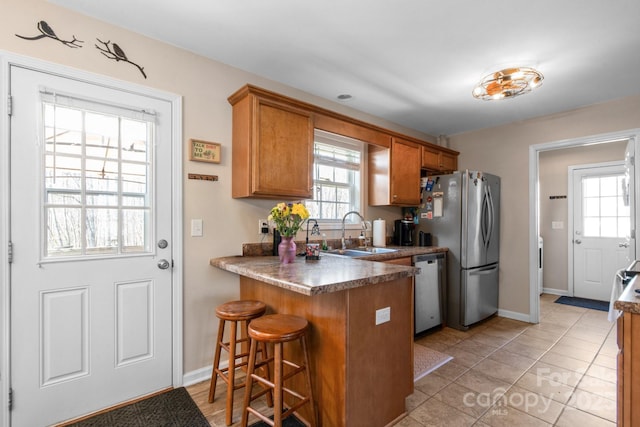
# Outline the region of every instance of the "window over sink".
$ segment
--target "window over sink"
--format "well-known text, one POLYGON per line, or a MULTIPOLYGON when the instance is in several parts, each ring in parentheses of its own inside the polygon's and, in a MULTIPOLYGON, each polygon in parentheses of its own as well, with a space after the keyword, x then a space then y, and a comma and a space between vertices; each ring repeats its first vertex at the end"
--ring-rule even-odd
MULTIPOLYGON (((348 212, 354 210, 359 211, 363 203, 363 181, 364 174, 363 163, 365 144, 360 141, 350 138, 316 129, 314 139, 313 198, 305 203, 311 218, 316 219, 330 229, 332 224, 341 225, 342 217, 348 212)), ((358 218, 349 216, 346 221, 353 221, 358 218)))

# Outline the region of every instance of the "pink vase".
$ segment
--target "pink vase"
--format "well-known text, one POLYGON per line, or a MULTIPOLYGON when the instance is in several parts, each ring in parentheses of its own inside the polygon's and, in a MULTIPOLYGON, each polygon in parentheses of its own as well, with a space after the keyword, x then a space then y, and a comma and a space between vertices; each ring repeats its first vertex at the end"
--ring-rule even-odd
POLYGON ((296 245, 294 241, 294 237, 287 237, 283 236, 281 241, 278 246, 278 250, 279 258, 282 264, 293 263, 295 259, 296 255, 296 245))

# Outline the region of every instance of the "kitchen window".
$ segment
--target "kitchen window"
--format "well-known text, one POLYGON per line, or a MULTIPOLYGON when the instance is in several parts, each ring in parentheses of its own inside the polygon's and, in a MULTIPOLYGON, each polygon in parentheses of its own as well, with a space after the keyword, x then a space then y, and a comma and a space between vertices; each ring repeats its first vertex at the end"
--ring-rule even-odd
MULTIPOLYGON (((314 184, 313 199, 306 202, 306 206, 310 213, 310 218, 316 219, 330 229, 332 224, 340 225, 343 217, 348 212, 354 210, 359 211, 363 203, 362 194, 364 172, 363 168, 364 148, 365 144, 357 140, 323 131, 315 130, 313 182, 314 184)), ((349 216, 346 223, 353 223, 357 220, 357 216, 349 216)))

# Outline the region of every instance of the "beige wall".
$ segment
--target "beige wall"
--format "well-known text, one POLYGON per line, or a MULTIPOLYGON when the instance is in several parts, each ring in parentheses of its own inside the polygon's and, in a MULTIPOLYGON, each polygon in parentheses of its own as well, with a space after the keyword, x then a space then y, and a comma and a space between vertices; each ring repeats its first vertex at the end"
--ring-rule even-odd
POLYGON ((617 160, 624 160, 626 141, 619 141, 606 144, 602 144, 547 151, 541 152, 539 157, 540 233, 544 242, 544 256, 543 285, 545 289, 563 294, 568 290, 568 226, 569 222, 568 213, 568 198, 550 199, 551 196, 568 196, 568 167, 573 166, 599 163, 617 160), (564 225, 563 229, 552 229, 552 221, 561 221, 564 225))
MULTIPOLYGON (((226 98, 247 82, 372 123, 423 139, 434 140, 430 136, 395 125, 385 121, 240 70, 67 10, 43 0, 1 0, 0 27, 0 50, 43 60, 178 94, 183 97, 183 121, 184 173, 218 174, 219 181, 214 183, 184 179, 184 359, 183 370, 187 373, 211 364, 217 320, 214 313, 215 306, 238 296, 238 277, 209 266, 208 261, 213 257, 240 254, 242 243, 259 241, 256 231, 258 219, 266 217, 274 201, 237 200, 231 199, 231 108, 226 98), (214 165, 188 161, 187 141, 194 138, 222 143, 222 164, 214 165), (62 39, 70 38, 74 35, 84 42, 82 49, 71 49, 51 39, 28 41, 17 38, 14 34, 30 36, 39 34, 36 25, 39 20, 45 20, 62 39), (144 67, 147 79, 132 65, 105 59, 95 48, 96 38, 117 43, 132 61, 144 67), (195 238, 189 236, 189 221, 194 218, 202 218, 204 222, 204 237, 195 238)), ((388 224, 401 215, 398 208, 366 208, 363 213, 367 219, 385 218, 388 224)), ((225 42, 216 40, 211 43, 225 42)))
MULTIPOLYGON (((636 96, 535 119, 511 123, 503 126, 449 136, 450 147, 461 152, 459 159, 459 167, 486 171, 502 177, 500 281, 500 295, 499 306, 501 310, 528 315, 529 311, 529 162, 529 146, 539 144, 636 128, 640 128, 640 96, 636 96)), ((522 100, 516 98, 505 102, 513 102, 514 106, 522 100)))

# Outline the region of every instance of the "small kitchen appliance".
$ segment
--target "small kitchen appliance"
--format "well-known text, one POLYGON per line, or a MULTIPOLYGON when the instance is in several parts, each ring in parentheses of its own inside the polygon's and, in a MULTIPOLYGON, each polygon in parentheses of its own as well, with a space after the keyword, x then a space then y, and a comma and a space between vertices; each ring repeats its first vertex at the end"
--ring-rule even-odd
POLYGON ((412 220, 400 219, 402 220, 395 220, 394 225, 394 244, 402 246, 413 246, 414 242, 413 237, 413 233, 415 226, 412 220))

